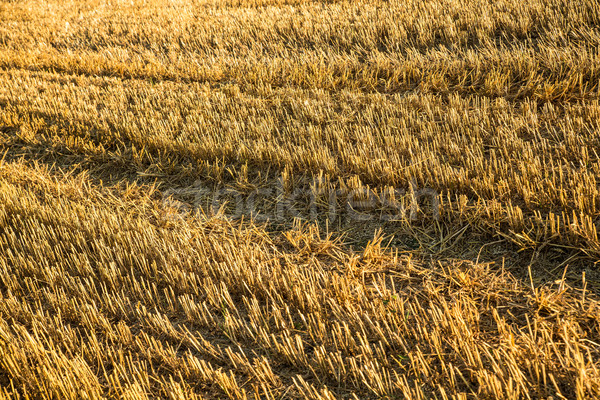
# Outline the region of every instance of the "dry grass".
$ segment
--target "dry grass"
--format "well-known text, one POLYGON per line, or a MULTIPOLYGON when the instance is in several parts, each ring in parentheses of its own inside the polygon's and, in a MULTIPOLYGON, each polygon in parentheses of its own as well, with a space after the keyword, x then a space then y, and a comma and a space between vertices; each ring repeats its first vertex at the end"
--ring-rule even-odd
MULTIPOLYGON (((0 2, 0 312, 0 385, 8 398, 238 398, 577 399, 600 398, 600 236, 600 6, 596 0, 472 1, 335 1, 274 0, 21 2, 0 2), (278 224, 226 219, 223 215, 180 214, 161 199, 165 193, 185 193, 192 182, 249 193, 271 187, 277 178, 288 193, 299 187, 324 210, 335 191, 366 189, 380 196, 394 188, 427 188, 439 193, 439 220, 424 207, 415 217, 389 222, 323 221, 306 224, 290 218, 278 224)), ((261 212, 273 213, 276 195, 264 199, 261 212)), ((306 211, 308 199, 299 196, 294 207, 306 211)), ((411 190, 400 201, 410 201, 411 190)))

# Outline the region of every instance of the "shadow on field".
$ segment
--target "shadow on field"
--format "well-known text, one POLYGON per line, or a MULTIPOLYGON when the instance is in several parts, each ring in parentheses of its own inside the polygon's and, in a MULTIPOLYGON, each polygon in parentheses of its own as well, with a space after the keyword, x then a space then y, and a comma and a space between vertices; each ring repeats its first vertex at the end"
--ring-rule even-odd
POLYGON ((273 183, 282 185, 282 171, 273 171, 226 163, 222 160, 199 161, 180 155, 174 161, 158 149, 139 151, 133 142, 106 142, 108 135, 91 131, 85 133, 71 125, 39 113, 35 117, 43 119, 47 125, 42 129, 54 129, 58 135, 39 134, 29 126, 5 125, 0 127, 0 150, 5 164, 18 160, 47 167, 58 179, 65 174, 71 175, 85 173, 94 185, 103 186, 135 185, 154 191, 155 200, 163 207, 170 209, 175 221, 194 211, 210 215, 218 212, 238 220, 252 220, 265 226, 272 235, 278 235, 300 223, 318 225, 321 231, 341 240, 357 252, 361 252, 375 235, 382 235, 386 250, 434 260, 466 260, 489 264, 495 269, 507 270, 527 284, 541 285, 565 278, 571 286, 582 287, 582 272, 587 276, 587 288, 600 294, 600 276, 591 259, 577 250, 549 246, 523 250, 503 236, 477 225, 432 217, 427 199, 418 199, 416 204, 402 204, 402 212, 394 214, 395 218, 381 218, 382 212, 378 205, 369 209, 355 209, 346 196, 338 195, 332 204, 331 198, 317 198, 312 194, 314 179, 304 176, 293 178, 280 191, 273 183), (82 135, 86 135, 84 141, 77 141, 82 135), (286 194, 293 193, 283 201, 286 194))

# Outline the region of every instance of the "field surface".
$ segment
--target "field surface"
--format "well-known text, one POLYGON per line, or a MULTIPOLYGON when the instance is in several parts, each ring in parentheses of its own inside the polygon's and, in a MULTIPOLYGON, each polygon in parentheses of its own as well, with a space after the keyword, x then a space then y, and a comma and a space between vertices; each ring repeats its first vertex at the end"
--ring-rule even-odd
POLYGON ((367 0, 347 1, 269 0, 0 1, 0 397, 30 399, 227 399, 600 399, 600 3, 596 0, 367 0))

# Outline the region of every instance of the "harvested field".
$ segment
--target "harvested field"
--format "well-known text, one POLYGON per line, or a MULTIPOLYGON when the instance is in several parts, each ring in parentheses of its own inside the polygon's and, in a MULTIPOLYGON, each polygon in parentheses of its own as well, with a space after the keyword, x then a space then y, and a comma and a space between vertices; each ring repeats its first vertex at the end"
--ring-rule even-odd
POLYGON ((596 1, 539 0, 311 1, 299 0, 47 1, 0 1, 0 388, 5 398, 340 399, 600 399, 600 4, 596 1))

